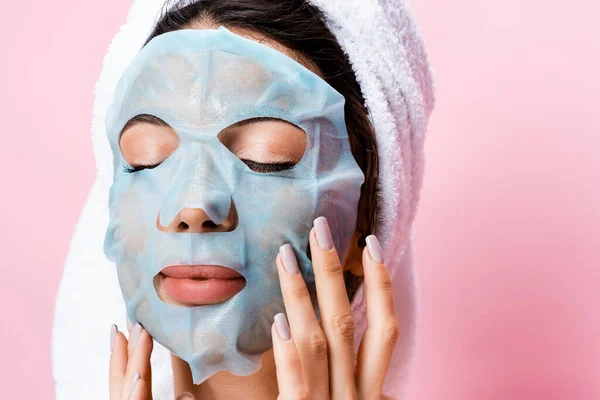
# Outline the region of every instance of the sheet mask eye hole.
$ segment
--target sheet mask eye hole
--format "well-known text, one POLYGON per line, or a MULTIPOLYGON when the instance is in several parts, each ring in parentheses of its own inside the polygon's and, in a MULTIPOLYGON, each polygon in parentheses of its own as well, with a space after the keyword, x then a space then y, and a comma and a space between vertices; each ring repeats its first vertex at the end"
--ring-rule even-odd
POLYGON ((179 139, 175 131, 171 126, 161 119, 155 116, 147 114, 141 114, 134 117, 127 122, 121 132, 119 139, 119 146, 124 159, 132 168, 126 168, 126 172, 134 172, 145 169, 152 169, 164 162, 177 148, 179 144, 179 139))
POLYGON ((266 117, 261 117, 240 121, 225 128, 218 133, 218 139, 231 153, 242 161, 253 171, 263 173, 271 173, 291 169, 300 162, 306 150, 307 144, 307 135, 302 129, 295 125, 282 119, 266 117))

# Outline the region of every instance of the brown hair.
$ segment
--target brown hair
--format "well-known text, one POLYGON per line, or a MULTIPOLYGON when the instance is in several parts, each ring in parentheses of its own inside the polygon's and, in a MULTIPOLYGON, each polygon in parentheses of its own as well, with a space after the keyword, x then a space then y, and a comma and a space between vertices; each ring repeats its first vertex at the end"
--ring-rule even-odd
MULTIPOLYGON (((359 247, 365 247, 365 237, 375 231, 377 203, 378 157, 374 130, 368 116, 368 111, 359 85, 348 58, 333 35, 327 27, 324 16, 321 11, 306 0, 212 0, 184 1, 180 0, 166 4, 156 25, 146 42, 157 36, 167 32, 187 28, 195 22, 216 24, 228 27, 245 28, 258 32, 297 52, 306 62, 314 64, 321 72, 324 79, 345 97, 345 117, 352 153, 365 176, 358 207, 357 230, 360 234, 359 247)), ((363 278, 358 277, 346 271, 344 275, 349 298, 351 301, 363 278)))

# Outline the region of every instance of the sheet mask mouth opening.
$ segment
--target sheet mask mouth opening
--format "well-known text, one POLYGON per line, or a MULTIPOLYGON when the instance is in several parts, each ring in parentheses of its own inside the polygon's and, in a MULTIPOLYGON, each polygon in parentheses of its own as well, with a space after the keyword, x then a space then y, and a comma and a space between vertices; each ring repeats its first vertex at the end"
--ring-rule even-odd
POLYGON ((153 278, 153 285, 160 300, 166 303, 186 307, 194 307, 217 304, 227 301, 240 292, 246 286, 246 280, 242 275, 230 268, 212 265, 175 265, 166 267, 153 278))

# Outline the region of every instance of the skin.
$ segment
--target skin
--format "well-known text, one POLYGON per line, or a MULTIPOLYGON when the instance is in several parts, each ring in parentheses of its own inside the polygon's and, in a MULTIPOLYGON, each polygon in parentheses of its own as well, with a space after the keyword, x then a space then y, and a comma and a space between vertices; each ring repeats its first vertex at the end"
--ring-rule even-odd
MULTIPOLYGON (((301 274, 292 274, 286 270, 280 253, 275 260, 284 300, 291 338, 287 341, 274 324, 272 328, 273 348, 263 355, 261 369, 251 376, 237 376, 224 371, 214 375, 200 385, 193 385, 190 369, 184 361, 172 354, 175 398, 220 399, 370 399, 390 399, 380 394, 394 347, 400 334, 395 312, 390 278, 385 264, 377 259, 377 239, 371 235, 367 248, 358 247, 359 234, 355 233, 345 260, 340 260, 335 249, 323 250, 319 246, 314 226, 309 235, 319 304, 322 315, 321 324, 317 320, 301 274), (364 275, 366 294, 368 327, 359 348, 358 359, 354 359, 354 323, 343 278, 343 270, 348 270, 357 275, 364 275)), ((241 159, 262 163, 286 162, 294 164, 300 160, 306 147, 306 134, 299 128, 283 121, 254 121, 227 127, 218 135, 219 139, 230 151, 241 159)), ((130 332, 130 341, 114 327, 111 335, 110 400, 128 399, 141 400, 150 399, 152 338, 141 326, 137 325, 130 332), (137 373, 139 377, 133 385, 137 373)), ((154 165, 164 161, 178 146, 177 134, 169 127, 139 121, 129 127, 121 134, 120 145, 124 157, 132 167, 154 165)), ((314 65, 290 49, 255 32, 244 29, 228 28, 233 32, 271 47, 291 57, 320 75, 320 71, 314 65)), ((207 217, 202 209, 183 209, 182 213, 187 219, 189 229, 200 228, 207 217)), ((204 23, 197 23, 189 27, 197 29, 210 29, 218 26, 204 23)), ((159 227, 164 230, 178 229, 174 227, 159 227)))

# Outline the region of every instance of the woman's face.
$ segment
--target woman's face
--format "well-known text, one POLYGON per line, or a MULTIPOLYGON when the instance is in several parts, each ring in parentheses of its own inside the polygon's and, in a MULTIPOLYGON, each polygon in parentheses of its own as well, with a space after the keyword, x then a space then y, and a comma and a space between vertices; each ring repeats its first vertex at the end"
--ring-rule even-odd
POLYGON ((285 310, 274 262, 280 246, 289 243, 296 253, 301 271, 316 306, 314 276, 307 252, 308 234, 314 217, 327 216, 338 252, 343 255, 353 234, 363 175, 351 153, 344 120, 344 97, 315 74, 297 64, 277 45, 247 33, 219 29, 174 31, 152 39, 122 75, 107 115, 107 130, 115 156, 115 175, 110 194, 110 221, 104 251, 117 265, 120 284, 131 321, 141 323, 156 340, 190 364, 196 382, 221 369, 245 375, 259 366, 260 355, 271 347, 270 328, 274 315, 285 310))
MULTIPOLYGON (((248 165, 252 170, 259 172, 270 172, 290 168, 297 164, 305 153, 307 142, 306 133, 298 127, 282 119, 266 119, 247 120, 228 126, 218 134, 219 141, 233 154, 248 165)), ((159 165, 173 153, 179 145, 179 139, 173 128, 158 118, 150 116, 144 118, 131 120, 123 130, 120 136, 119 143, 124 159, 135 169, 153 168, 159 165)), ((189 207, 166 227, 157 222, 157 228, 165 232, 180 232, 195 233, 211 231, 207 227, 209 219, 203 209, 189 207)), ((250 29, 242 28, 227 28, 232 32, 275 49, 302 64, 316 74, 322 76, 319 68, 313 63, 308 62, 295 51, 250 29)), ((159 296, 165 302, 186 306, 225 301, 236 293, 223 293, 214 300, 204 300, 188 301, 170 296, 159 281, 156 285, 159 296)), ((357 267, 351 263, 360 259, 352 255, 358 255, 355 235, 346 264, 346 268, 357 267)), ((199 29, 215 29, 219 26, 196 23, 188 28, 199 29)), ((211 226, 213 231, 218 231, 221 226, 211 226)))

